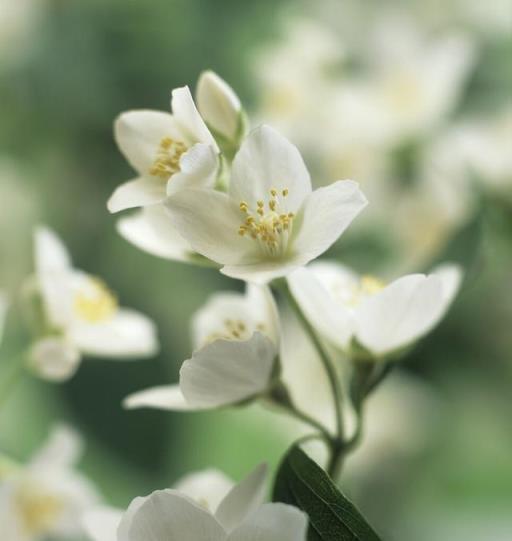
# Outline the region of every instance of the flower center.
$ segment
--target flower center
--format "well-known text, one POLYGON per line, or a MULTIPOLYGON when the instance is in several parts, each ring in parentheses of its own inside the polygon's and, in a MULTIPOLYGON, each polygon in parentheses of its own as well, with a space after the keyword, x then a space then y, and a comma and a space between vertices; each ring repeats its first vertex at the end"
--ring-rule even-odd
POLYGON ((104 283, 100 279, 94 278, 90 278, 86 286, 76 293, 74 301, 74 308, 79 317, 89 323, 98 323, 110 319, 116 311, 118 307, 117 299, 104 283))
POLYGON ((171 137, 163 137, 157 150, 156 157, 149 171, 151 175, 159 177, 166 180, 174 174, 180 171, 180 160, 183 153, 187 151, 187 147, 185 143, 181 141, 172 139, 171 137))
POLYGON ((385 287, 385 283, 381 280, 371 275, 362 275, 357 286, 352 289, 348 302, 352 307, 356 307, 365 297, 371 296, 381 291, 385 287))
POLYGON ((50 494, 30 484, 26 486, 21 487, 16 496, 17 506, 23 521, 23 525, 26 533, 31 536, 38 536, 48 532, 53 526, 63 507, 63 503, 62 499, 53 494, 50 494))
POLYGON ((274 257, 285 254, 287 248, 293 225, 294 213, 285 211, 284 199, 288 196, 288 189, 284 188, 280 193, 274 188, 270 190, 270 196, 267 203, 267 210, 263 200, 257 201, 256 209, 251 209, 246 201, 241 201, 239 207, 241 212, 246 215, 245 219, 240 226, 238 231, 239 235, 248 237, 258 242, 265 252, 274 257))
POLYGON ((254 331, 265 332, 265 324, 261 323, 254 325, 254 328, 240 319, 225 319, 219 329, 211 333, 206 337, 205 342, 207 344, 220 339, 227 340, 233 340, 242 341, 250 339, 254 331))

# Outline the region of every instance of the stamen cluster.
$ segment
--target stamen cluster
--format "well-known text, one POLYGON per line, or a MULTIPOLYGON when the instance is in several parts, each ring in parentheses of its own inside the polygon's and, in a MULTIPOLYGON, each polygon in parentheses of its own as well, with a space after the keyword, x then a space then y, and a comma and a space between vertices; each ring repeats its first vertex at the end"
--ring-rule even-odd
POLYGON ((170 138, 172 137, 165 137, 160 141, 155 160, 149 171, 151 175, 160 177, 164 179, 168 179, 172 175, 180 171, 180 159, 183 153, 188 149, 184 142, 170 138))

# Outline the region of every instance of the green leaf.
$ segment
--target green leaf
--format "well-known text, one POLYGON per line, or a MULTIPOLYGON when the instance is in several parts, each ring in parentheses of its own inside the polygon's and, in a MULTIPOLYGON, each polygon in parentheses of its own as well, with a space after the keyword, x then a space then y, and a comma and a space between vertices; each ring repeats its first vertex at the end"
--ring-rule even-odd
POLYGON ((326 473, 295 444, 284 458, 277 474, 274 486, 273 501, 286 503, 297 507, 305 512, 309 517, 308 541, 380 541, 379 537, 369 525, 352 503, 340 492, 326 473))

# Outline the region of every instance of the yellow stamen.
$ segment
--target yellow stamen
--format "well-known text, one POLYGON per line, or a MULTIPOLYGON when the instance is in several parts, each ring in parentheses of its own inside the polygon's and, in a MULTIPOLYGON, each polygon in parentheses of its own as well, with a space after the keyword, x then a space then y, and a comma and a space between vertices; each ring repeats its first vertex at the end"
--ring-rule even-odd
POLYGON ((96 278, 90 278, 89 282, 86 287, 75 295, 74 306, 76 312, 80 318, 90 323, 98 323, 110 319, 117 310, 118 306, 117 299, 103 282, 96 278))
POLYGON ((187 147, 184 142, 167 137, 164 137, 160 142, 156 155, 156 158, 149 171, 151 175, 160 177, 166 180, 174 174, 180 171, 180 160, 183 153, 187 151, 187 147))

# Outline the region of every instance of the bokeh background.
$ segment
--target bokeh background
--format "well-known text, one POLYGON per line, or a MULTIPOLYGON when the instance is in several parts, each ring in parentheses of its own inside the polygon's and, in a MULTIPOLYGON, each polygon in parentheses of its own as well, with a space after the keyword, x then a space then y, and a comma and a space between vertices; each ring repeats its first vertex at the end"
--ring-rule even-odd
MULTIPOLYGON (((131 246, 115 232, 116 217, 108 214, 105 203, 113 189, 132 173, 112 140, 112 120, 122 111, 134 108, 168 109, 171 88, 195 83, 202 69, 214 69, 235 88, 256 126, 260 120, 275 126, 300 147, 317 185, 350 176, 360 181, 371 202, 365 215, 328 254, 363 271, 389 278, 408 272, 427 270, 440 260, 456 260, 466 267, 467 276, 463 290, 445 322, 404 361, 371 400, 366 436, 359 451, 348 461, 342 486, 385 539, 400 541, 433 539, 503 541, 512 533, 512 435, 511 425, 512 325, 512 3, 508 0, 455 0, 335 2, 204 0, 0 0, 0 286, 14 296, 32 268, 32 234, 35 224, 44 223, 55 229, 67 244, 78 267, 103 277, 125 305, 135 307, 157 320, 162 348, 157 359, 128 363, 87 360, 71 382, 55 386, 26 375, 0 409, 0 448, 23 460, 43 441, 54 421, 65 421, 82 431, 88 448, 82 466, 111 504, 124 506, 135 496, 168 486, 189 470, 215 466, 238 479, 262 459, 275 465, 296 434, 296 427, 257 406, 242 410, 200 414, 169 414, 153 411, 124 412, 119 403, 131 391, 176 380, 181 361, 190 356, 189 319, 212 291, 241 288, 241 284, 212 271, 158 259, 131 246)), ((0 378, 29 340, 15 304, 10 314, 0 355, 0 378)))

